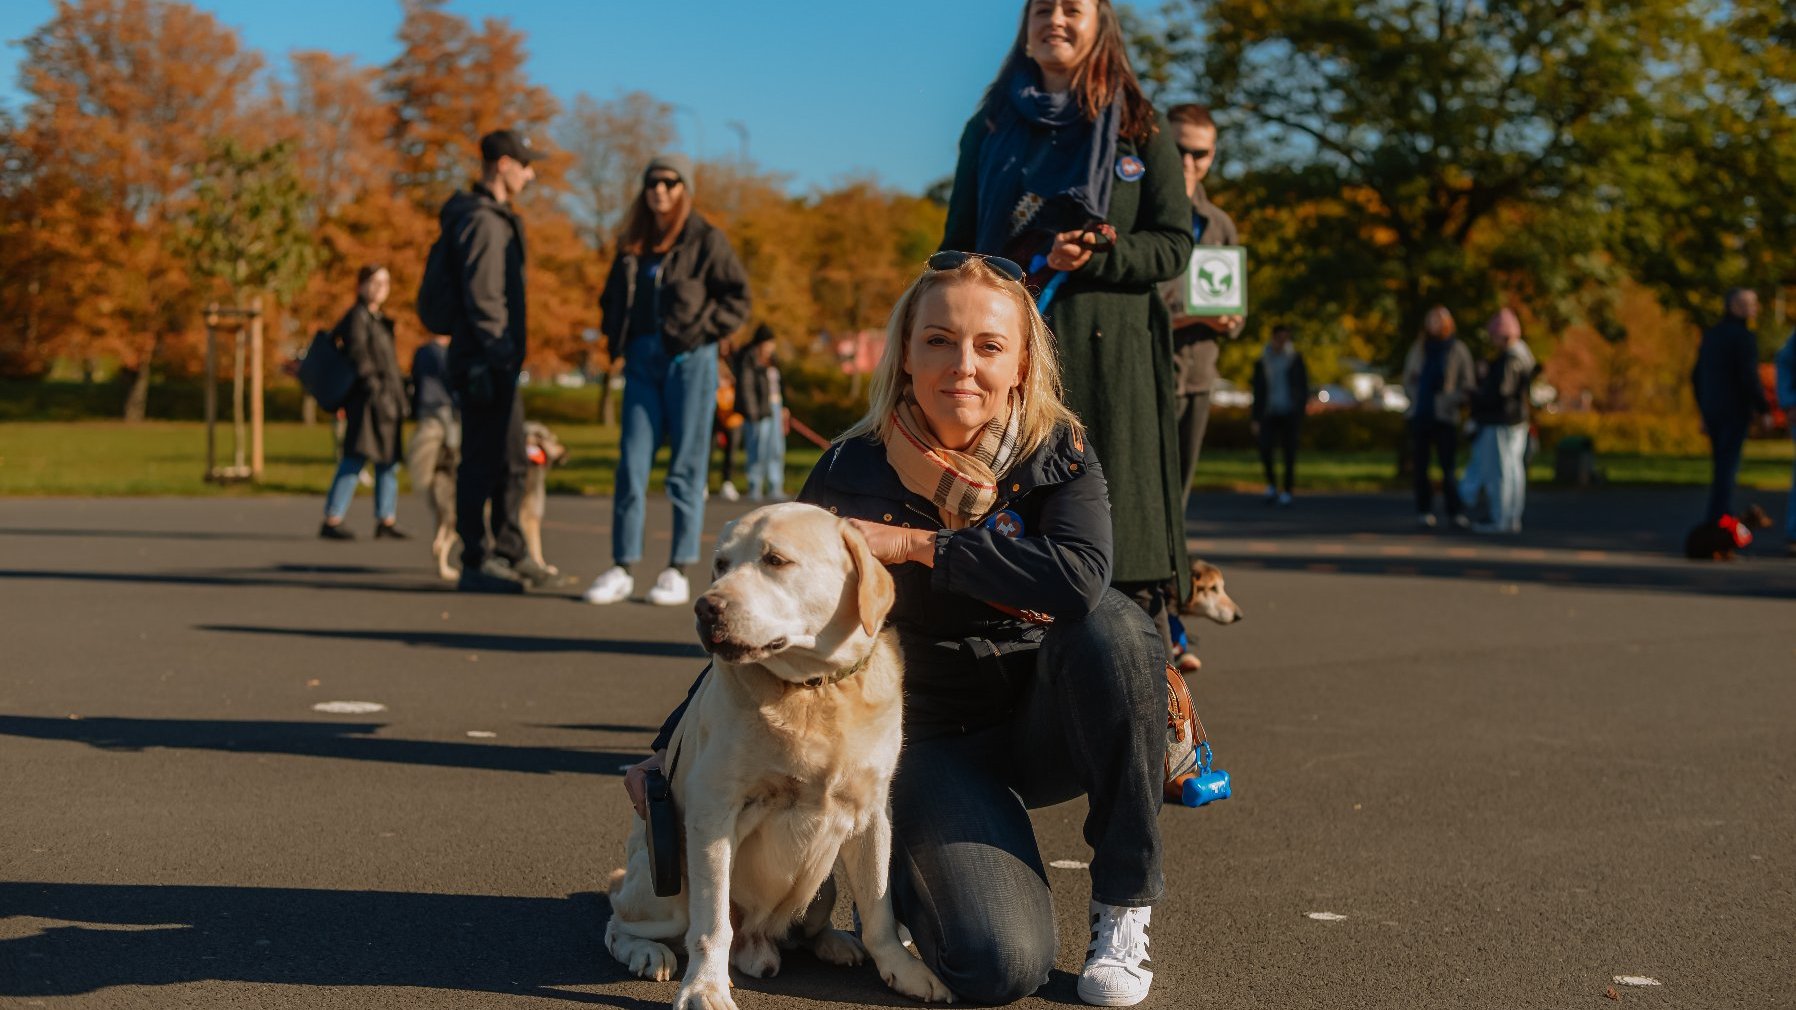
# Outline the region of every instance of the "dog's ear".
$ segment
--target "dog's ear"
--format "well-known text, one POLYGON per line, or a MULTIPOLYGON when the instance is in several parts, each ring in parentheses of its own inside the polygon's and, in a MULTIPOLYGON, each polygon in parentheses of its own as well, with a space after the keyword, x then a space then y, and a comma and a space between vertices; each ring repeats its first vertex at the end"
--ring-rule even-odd
POLYGON ((848 521, 839 521, 841 533, 856 572, 858 612, 862 628, 870 635, 876 634, 893 604, 895 597, 894 584, 889 573, 873 554, 862 534, 848 521))

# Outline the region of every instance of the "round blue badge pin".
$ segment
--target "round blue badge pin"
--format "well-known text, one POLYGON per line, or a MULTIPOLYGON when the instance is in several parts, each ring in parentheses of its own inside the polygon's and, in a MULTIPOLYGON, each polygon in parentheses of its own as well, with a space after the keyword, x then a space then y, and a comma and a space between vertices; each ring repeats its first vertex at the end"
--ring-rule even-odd
POLYGON ((1126 182, 1134 182, 1139 180, 1145 175, 1145 164, 1138 158, 1131 155, 1123 155, 1117 159, 1115 167, 1117 177, 1126 182))
POLYGON ((1019 538, 1023 532, 1023 522, 1020 516, 1012 510, 1004 509, 995 513, 986 520, 984 526, 1003 536, 1011 538, 1019 538))

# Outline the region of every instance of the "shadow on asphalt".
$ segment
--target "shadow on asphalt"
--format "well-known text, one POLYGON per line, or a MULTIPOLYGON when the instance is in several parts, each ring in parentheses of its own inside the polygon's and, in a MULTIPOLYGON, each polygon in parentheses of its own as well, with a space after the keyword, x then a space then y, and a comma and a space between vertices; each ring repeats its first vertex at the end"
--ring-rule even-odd
POLYGON ((70 528, 24 527, 0 527, 0 536, 75 538, 144 539, 202 541, 227 541, 272 542, 316 539, 316 534, 195 531, 70 528))
POLYGON ((663 1005, 619 995, 568 991, 554 987, 624 981, 626 974, 606 953, 601 936, 611 911, 606 897, 591 893, 545 898, 245 887, 0 883, 0 905, 9 915, 51 920, 37 933, 0 942, 0 997, 51 997, 89 993, 117 986, 157 986, 213 980, 303 986, 389 986, 515 994, 629 1008, 663 1005))
POLYGON ((1203 553, 1204 559, 1230 572, 1249 569, 1320 574, 1387 575, 1562 586, 1764 598, 1796 598, 1796 565, 1785 566, 1772 559, 1726 563, 1689 562, 1686 566, 1660 565, 1582 564, 1569 561, 1517 562, 1486 558, 1446 559, 1412 557, 1397 561, 1310 554, 1271 556, 1210 550, 1203 553))
POLYGON ((414 646, 425 646, 469 652, 562 653, 595 653, 678 658, 707 659, 701 646, 689 642, 647 641, 534 636, 473 632, 292 628, 237 625, 197 625, 194 629, 202 631, 364 641, 394 642, 414 646))
MULTIPOLYGON (((580 893, 561 898, 241 887, 16 883, 0 883, 0 906, 9 917, 40 920, 37 933, 0 941, 0 997, 58 997, 90 993, 116 986, 157 986, 209 981, 328 987, 377 986, 515 994, 621 1008, 663 1007, 672 1001, 678 984, 637 981, 605 951, 603 934, 612 910, 604 894, 580 893), (606 992, 572 991, 564 987, 626 983, 655 990, 653 1000, 606 992)), ((785 999, 892 1007, 916 1005, 884 987, 871 964, 844 969, 789 950, 777 978, 736 980, 741 988, 785 999)), ((1076 978, 1058 970, 1039 995, 1073 994, 1076 978)))
MULTIPOLYGON (((0 569, 0 580, 39 581, 110 582, 155 585, 210 586, 244 588, 301 588, 340 591, 365 591, 412 594, 423 592, 454 593, 454 586, 439 580, 421 569, 409 570, 407 574, 418 581, 399 583, 394 582, 350 581, 285 577, 249 572, 237 575, 202 573, 77 571, 42 569, 0 569)), ((265 571, 291 575, 321 571, 317 566, 279 566, 265 571)))
POLYGON ((239 753, 275 754, 537 774, 564 773, 619 776, 623 765, 641 761, 645 753, 572 748, 527 747, 480 743, 392 739, 373 735, 385 727, 383 723, 349 723, 149 719, 98 717, 77 719, 0 715, 0 736, 79 742, 104 750, 137 751, 155 748, 206 750, 239 753))

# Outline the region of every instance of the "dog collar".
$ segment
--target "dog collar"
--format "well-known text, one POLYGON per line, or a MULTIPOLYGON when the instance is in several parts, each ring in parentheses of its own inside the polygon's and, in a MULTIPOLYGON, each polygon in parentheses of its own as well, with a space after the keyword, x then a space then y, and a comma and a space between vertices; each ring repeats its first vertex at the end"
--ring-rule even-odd
POLYGON ((802 682, 799 686, 808 689, 817 689, 840 682, 864 670, 870 663, 872 656, 872 651, 851 666, 833 673, 827 676, 814 677, 802 682))

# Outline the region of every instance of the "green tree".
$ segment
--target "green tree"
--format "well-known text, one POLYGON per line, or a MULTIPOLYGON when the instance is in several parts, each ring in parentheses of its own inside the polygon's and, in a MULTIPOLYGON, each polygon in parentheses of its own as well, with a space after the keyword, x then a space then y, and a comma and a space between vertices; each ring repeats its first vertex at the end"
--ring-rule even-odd
POLYGON ((1248 206, 1297 210, 1280 223, 1282 242, 1254 246, 1268 286, 1257 291, 1259 305, 1314 319, 1355 318, 1387 361, 1398 355, 1428 305, 1439 300, 1457 309, 1486 309, 1506 295, 1523 299, 1540 314, 1560 320, 1600 310, 1618 271, 1608 251, 1620 213, 1630 208, 1620 167, 1639 155, 1641 129, 1652 120, 1656 62, 1674 57, 1674 41, 1697 21, 1679 0, 1600 5, 1574 0, 1288 0, 1192 0, 1168 15, 1204 26, 1177 55, 1168 91, 1208 98, 1236 128, 1227 145, 1247 162, 1248 206))
POLYGON ((183 232, 183 242, 196 273, 222 281, 234 302, 241 305, 249 293, 267 291, 285 304, 303 286, 316 261, 317 253, 309 220, 310 197, 299 176, 291 141, 280 141, 254 151, 247 148, 232 137, 211 141, 208 156, 195 175, 195 202, 183 232))

